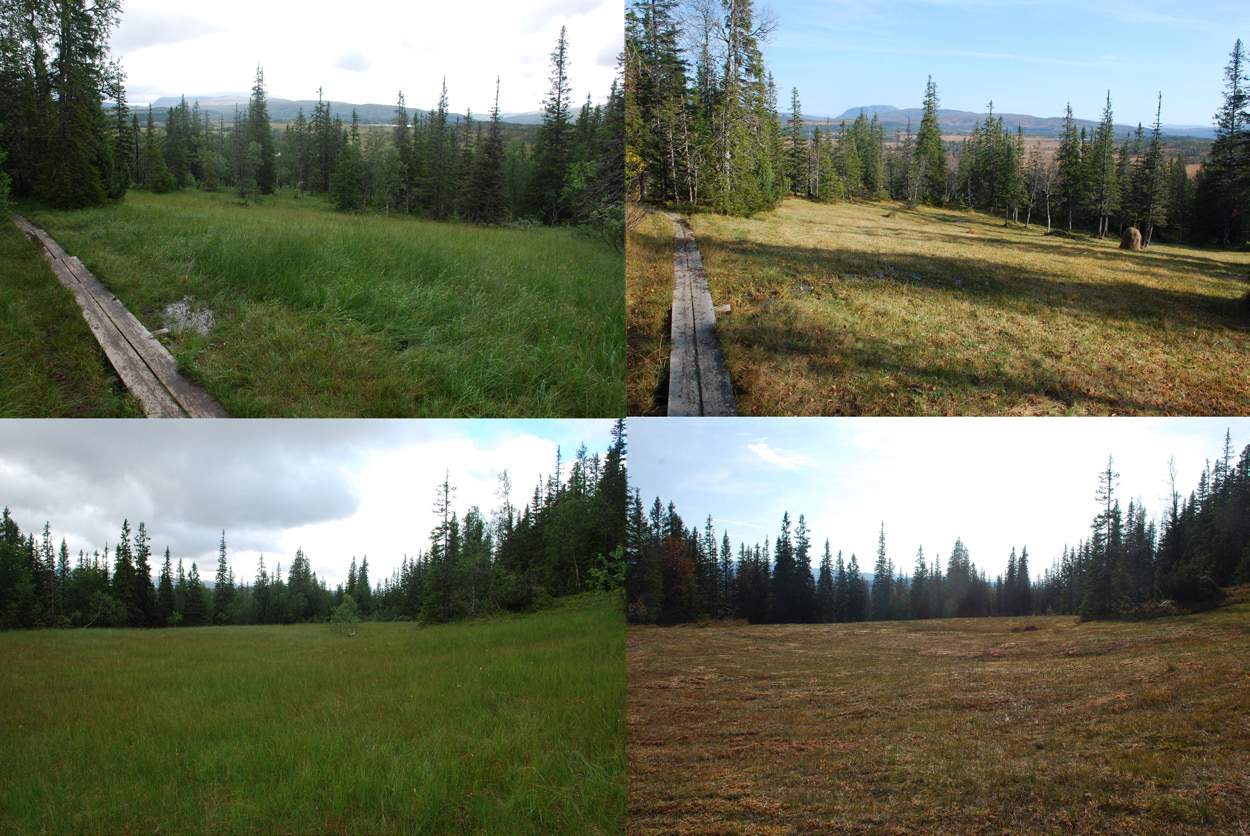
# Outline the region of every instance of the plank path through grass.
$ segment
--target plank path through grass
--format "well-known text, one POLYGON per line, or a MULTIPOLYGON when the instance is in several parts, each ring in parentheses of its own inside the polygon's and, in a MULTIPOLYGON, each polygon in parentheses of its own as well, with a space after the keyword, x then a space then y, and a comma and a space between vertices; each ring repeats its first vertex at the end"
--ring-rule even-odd
MULTIPOLYGON (((751 219, 698 214, 691 216, 713 296, 734 310, 717 324, 742 415, 804 414, 1245 414, 1250 411, 1250 316, 1240 301, 1250 287, 1250 254, 1155 244, 1146 252, 1119 252, 1116 240, 1046 238, 1043 226, 1003 228, 1001 219, 977 213, 872 203, 821 205, 789 198, 777 212, 751 219)), ((630 381, 627 385, 631 414, 655 413, 649 394, 661 367, 649 345, 662 340, 655 315, 657 226, 646 222, 631 232, 628 268, 630 381)))
POLYGON ((187 381, 179 374, 173 357, 135 317, 76 258, 68 254, 42 230, 17 215, 12 215, 13 222, 32 242, 39 246, 58 280, 72 292, 90 329, 121 380, 142 405, 148 418, 225 418, 230 416, 207 393, 187 381))
POLYGON ((178 333, 170 348, 182 369, 237 417, 504 417, 508 416, 599 417, 622 414, 624 373, 623 254, 565 229, 487 227, 331 212, 318 200, 268 197, 263 205, 242 206, 228 195, 186 192, 161 196, 133 191, 122 205, 70 212, 27 209, 26 216, 75 254, 152 330, 158 329, 166 306, 188 300, 194 308, 212 310, 216 325, 207 336, 188 330, 178 333))
POLYGON ((1140 623, 1077 623, 1073 617, 1000 618, 858 624, 628 628, 628 832, 638 834, 950 833, 1208 834, 1245 832, 1250 825, 1250 615, 1250 589, 1243 589, 1241 603, 1215 612, 1140 623))

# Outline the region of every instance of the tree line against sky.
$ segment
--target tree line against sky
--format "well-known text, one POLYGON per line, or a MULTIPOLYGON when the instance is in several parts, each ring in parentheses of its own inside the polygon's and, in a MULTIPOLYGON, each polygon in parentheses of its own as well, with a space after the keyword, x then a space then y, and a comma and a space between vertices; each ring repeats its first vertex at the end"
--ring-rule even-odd
POLYGON ((1188 176, 1184 154, 1166 158, 1161 124, 1162 100, 1149 136, 1143 128, 1117 139, 1109 92, 1100 124, 1090 132, 1077 124, 1068 106, 1059 149, 1054 155, 1027 141, 1022 126, 1012 129, 992 113, 962 141, 942 140, 937 87, 931 76, 926 86, 920 125, 889 137, 875 114, 832 126, 809 126, 803 119, 799 90, 791 89, 789 121, 782 127, 775 84, 764 63, 759 45, 775 30, 776 20, 758 16, 752 0, 635 0, 626 15, 627 190, 632 200, 702 205, 731 214, 748 214, 775 208, 787 194, 827 203, 855 198, 898 200, 1003 213, 1006 221, 1031 223, 1032 213, 1045 214, 1050 232, 1052 209, 1062 214, 1069 229, 1084 224, 1104 237, 1112 227, 1139 227, 1147 246, 1157 228, 1174 229, 1176 237, 1225 244, 1241 241, 1250 230, 1250 95, 1244 48, 1238 39, 1225 72, 1224 106, 1215 116, 1216 137, 1194 182, 1188 176))
POLYGON ((445 80, 436 106, 426 114, 409 114, 401 91, 392 126, 360 126, 355 114, 348 125, 320 98, 313 111, 276 130, 269 120, 262 69, 258 68, 249 104, 228 125, 184 101, 170 110, 163 125, 156 125, 150 106, 144 126, 126 104, 122 71, 108 59, 107 37, 120 15, 120 1, 55 0, 54 4, 5 3, 0 54, 0 171, 8 172, 3 185, 17 197, 40 199, 62 208, 79 208, 122 199, 132 185, 161 193, 186 188, 231 189, 245 200, 286 189, 327 195, 335 208, 346 211, 399 211, 436 219, 499 223, 527 217, 546 224, 574 224, 594 228, 614 242, 623 231, 624 92, 615 82, 604 106, 573 103, 568 78, 568 46, 563 28, 551 57, 551 88, 543 104, 543 120, 530 143, 518 137, 505 144, 497 100, 486 123, 450 113, 445 80))
POLYGON ((367 556, 352 560, 346 582, 332 588, 315 573, 301 548, 283 573, 280 562, 268 568, 262 555, 250 584, 229 565, 226 532, 222 532, 214 582, 210 588, 193 560, 189 569, 166 548, 158 570, 145 523, 133 530, 125 520, 113 549, 72 558, 63 538, 58 550, 47 522, 41 534, 23 534, 6 507, 0 525, 0 629, 73 626, 152 627, 222 624, 284 624, 326 620, 349 596, 362 617, 380 620, 406 619, 434 623, 544 606, 551 599, 586 591, 619 589, 624 583, 624 515, 627 492, 624 422, 617 422, 605 454, 589 453, 583 444, 572 461, 557 459, 555 473, 536 486, 530 500, 522 507, 513 506, 508 472, 501 473, 498 509, 489 521, 476 506, 459 516, 453 508, 454 486, 446 475, 437 488, 434 506, 438 522, 430 534, 429 548, 405 559, 391 575, 371 583, 367 556))
POLYGON ((1125 512, 1116 493, 1117 477, 1112 460, 1100 474, 1096 494, 1101 510, 1092 522, 1090 532, 1038 576, 1030 568, 1027 546, 1010 554, 1005 573, 991 579, 975 565, 962 541, 957 539, 944 564, 940 554, 929 560, 920 548, 908 572, 889 555, 882 525, 870 582, 856 554, 834 553, 827 538, 820 552, 802 514, 795 524, 787 511, 775 540, 732 548, 727 530, 718 539, 710 514, 702 530, 685 525, 671 501, 666 508, 658 497, 646 511, 637 490, 630 496, 627 521, 626 594, 629 619, 634 622, 667 624, 712 619, 745 619, 753 623, 820 623, 925 618, 1077 614, 1088 619, 1140 614, 1165 601, 1198 608, 1219 599, 1228 585, 1250 582, 1250 444, 1236 460, 1229 434, 1218 458, 1204 470, 1196 489, 1183 499, 1174 484, 1169 507, 1159 522, 1149 521, 1143 505, 1131 500, 1125 512))

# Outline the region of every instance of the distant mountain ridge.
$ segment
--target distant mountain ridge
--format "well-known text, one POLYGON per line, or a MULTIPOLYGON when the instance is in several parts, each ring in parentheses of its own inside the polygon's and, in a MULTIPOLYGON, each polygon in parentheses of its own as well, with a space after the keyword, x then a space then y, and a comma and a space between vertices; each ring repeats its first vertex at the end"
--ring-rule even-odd
MULTIPOLYGON (((187 103, 192 106, 198 101, 201 114, 207 112, 215 119, 219 117, 231 121, 237 108, 241 110, 248 106, 251 97, 246 94, 228 94, 216 96, 185 96, 187 103)), ((329 100, 332 114, 350 122, 354 109, 363 123, 391 123, 394 118, 396 105, 356 104, 329 100)), ((282 122, 295 120, 301 107, 307 119, 317 104, 316 100, 291 100, 269 97, 266 102, 271 121, 282 122)), ((152 102, 154 121, 163 122, 169 109, 178 106, 183 97, 163 96, 152 102)), ((543 115, 540 111, 501 114, 501 121, 513 124, 541 124, 543 115)), ((473 114, 475 122, 489 120, 489 110, 473 114)), ((449 120, 460 123, 464 117, 464 113, 449 113, 449 120)), ((425 114, 430 111, 409 107, 408 111, 410 118, 415 114, 425 114)), ((130 105, 133 112, 146 111, 147 105, 130 105)))
MULTIPOLYGON (((828 117, 827 121, 835 126, 843 120, 852 122, 862 110, 868 119, 876 115, 889 134, 898 129, 905 129, 910 117, 913 134, 918 130, 923 111, 920 107, 902 109, 888 105, 871 105, 849 109, 837 117, 828 117)), ((1020 124, 1029 136, 1061 136, 1063 127, 1063 117, 1041 117, 1003 112, 994 114, 1002 117, 1004 124, 1013 130, 1020 124)), ((976 126, 984 122, 989 112, 976 113, 952 109, 938 109, 939 121, 943 134, 967 135, 976 126)), ((1214 137, 1214 126, 1162 125, 1163 132, 1167 135, 1209 139, 1214 137)), ((826 123, 826 117, 816 117, 805 114, 803 120, 806 125, 817 126, 826 123)), ((1136 130, 1136 126, 1116 124, 1115 129, 1117 137, 1136 130)), ((1078 127, 1095 128, 1099 122, 1083 119, 1073 119, 1078 127)), ((783 123, 790 114, 782 114, 783 123)))

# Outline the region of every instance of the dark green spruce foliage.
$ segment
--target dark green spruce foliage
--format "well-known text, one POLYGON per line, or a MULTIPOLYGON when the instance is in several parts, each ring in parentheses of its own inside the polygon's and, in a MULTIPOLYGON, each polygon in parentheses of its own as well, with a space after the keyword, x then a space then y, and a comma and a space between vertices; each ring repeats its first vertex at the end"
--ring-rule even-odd
POLYGON ((1250 233, 1250 67, 1241 38, 1236 41, 1225 70, 1224 104, 1215 116, 1216 135, 1209 154, 1199 174, 1195 203, 1198 222, 1209 239, 1220 244, 1244 243, 1250 233))
POLYGON ((556 46, 551 55, 551 87, 543 105, 543 122, 534 146, 534 164, 530 186, 529 207, 531 214, 549 223, 557 223, 568 214, 562 198, 568 166, 572 133, 570 121, 571 94, 567 75, 568 53, 565 27, 562 27, 556 46))
POLYGON ((946 179, 946 159, 942 147, 940 126, 938 120, 939 99, 936 85, 930 76, 926 86, 921 123, 917 133, 914 164, 917 170, 917 175, 920 185, 920 197, 922 201, 934 205, 942 205, 945 201, 946 179))
POLYGON ((120 0, 54 0, 44 3, 15 2, 0 4, 0 137, 1 162, 11 174, 10 188, 15 196, 43 199, 63 208, 94 206, 124 194, 127 179, 116 158, 119 148, 130 146, 123 107, 112 120, 101 103, 107 98, 124 99, 119 70, 108 62, 108 37, 120 16, 120 0))
POLYGON ((23 535, 6 507, 0 525, 0 629, 64 626, 197 626, 213 624, 279 624, 327 620, 350 594, 362 619, 443 621, 484 616, 498 611, 538 609, 556 598, 581 592, 618 590, 625 582, 627 481, 625 422, 617 421, 606 453, 589 453, 583 445, 570 463, 557 458, 555 473, 536 486, 532 500, 520 508, 512 504, 510 479, 501 478, 500 506, 490 520, 476 506, 459 515, 453 508, 454 487, 448 473, 438 490, 439 523, 431 533, 429 550, 404 559, 392 576, 371 583, 368 556, 353 562, 346 586, 331 589, 313 571, 303 549, 297 551, 284 578, 280 563, 271 575, 261 557, 253 584, 237 584, 228 560, 225 531, 221 536, 215 580, 211 590, 202 582, 195 562, 186 573, 181 559, 175 573, 167 547, 158 585, 152 584, 149 536, 142 522, 133 536, 126 520, 111 563, 109 554, 80 555, 73 569, 63 543, 59 560, 47 524, 41 537, 23 535))
POLYGON ((733 0, 724 4, 722 20, 708 14, 684 33, 674 0, 635 0, 627 11, 625 60, 626 188, 631 198, 646 201, 667 201, 707 205, 732 214, 749 214, 774 208, 791 189, 796 158, 789 158, 777 112, 776 90, 760 51, 776 25, 770 18, 757 16, 752 0, 733 0), (692 74, 677 45, 683 34, 700 44, 692 74))
MULTIPOLYGON (((101 134, 102 193, 119 197, 123 185, 135 184, 159 193, 196 187, 211 191, 229 187, 245 203, 289 187, 298 197, 308 192, 324 195, 340 211, 400 211, 438 220, 461 220, 497 224, 524 218, 551 224, 575 225, 620 248, 624 237, 625 96, 623 86, 615 81, 604 105, 585 104, 575 119, 567 73, 568 43, 563 31, 553 54, 552 90, 544 103, 544 123, 538 128, 505 125, 500 119, 498 93, 489 124, 451 113, 446 80, 432 111, 409 113, 400 92, 393 128, 360 124, 354 113, 351 125, 344 125, 320 90, 317 104, 307 118, 302 108, 294 121, 276 131, 270 122, 262 67, 258 67, 248 106, 238 111, 231 125, 212 119, 184 99, 154 123, 150 107, 146 132, 123 105, 106 112, 97 106, 101 134)), ((4 40, 0 61, 0 92, 14 95, 0 104, 0 175, 27 163, 37 149, 47 146, 51 123, 32 121, 41 112, 32 66, 38 50, 4 40)), ((100 78, 121 97, 120 75, 112 68, 100 78)), ((19 196, 34 195, 37 184, 18 180, 12 190, 19 196)))
POLYGON ((253 143, 258 147, 255 153, 258 158, 255 168, 256 185, 260 194, 266 195, 274 193, 277 180, 274 142, 268 115, 262 68, 258 66, 255 80, 245 122, 245 147, 250 148, 253 143))
POLYGON ((713 618, 743 618, 753 623, 837 622, 946 617, 1026 616, 1038 613, 1079 614, 1086 618, 1104 618, 1133 613, 1163 600, 1198 607, 1223 597, 1222 587, 1250 582, 1250 444, 1236 460, 1230 434, 1218 458, 1202 475, 1198 488, 1185 499, 1175 492, 1158 530, 1137 500, 1124 511, 1116 494, 1118 476, 1110 459, 1100 474, 1096 494, 1101 510, 1092 523, 1090 537, 1064 553, 1037 578, 1031 569, 1028 549, 1011 550, 1005 575, 991 581, 973 562, 963 542, 957 539, 943 568, 940 556, 930 565, 920 549, 910 578, 898 575, 887 553, 882 525, 871 587, 862 575, 854 553, 846 564, 840 551, 834 560, 828 540, 815 575, 808 561, 809 536, 803 516, 793 532, 789 512, 782 516, 780 534, 770 543, 740 546, 735 560, 729 560, 729 534, 724 532, 719 560, 710 516, 703 531, 685 527, 672 502, 665 508, 658 496, 647 513, 636 491, 629 499, 626 517, 626 590, 628 619, 635 623, 677 623, 713 618))

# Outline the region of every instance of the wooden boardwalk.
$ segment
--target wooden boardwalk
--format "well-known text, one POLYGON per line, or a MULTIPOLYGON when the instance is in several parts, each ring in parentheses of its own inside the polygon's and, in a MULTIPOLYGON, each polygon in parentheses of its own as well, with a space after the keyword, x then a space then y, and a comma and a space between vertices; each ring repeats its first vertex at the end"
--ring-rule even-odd
POLYGON ((175 359, 101 282, 83 266, 76 257, 70 256, 43 231, 19 216, 12 215, 14 222, 32 242, 39 244, 59 281, 73 292, 87 323, 122 381, 141 403, 148 418, 227 418, 229 413, 207 393, 178 374, 175 359))
POLYGON ((715 327, 715 314, 702 262, 690 225, 676 213, 665 212, 675 228, 675 281, 672 310, 670 369, 667 414, 671 417, 700 416, 732 416, 737 414, 732 385, 715 327))

